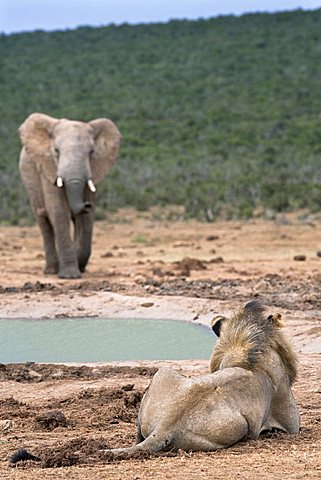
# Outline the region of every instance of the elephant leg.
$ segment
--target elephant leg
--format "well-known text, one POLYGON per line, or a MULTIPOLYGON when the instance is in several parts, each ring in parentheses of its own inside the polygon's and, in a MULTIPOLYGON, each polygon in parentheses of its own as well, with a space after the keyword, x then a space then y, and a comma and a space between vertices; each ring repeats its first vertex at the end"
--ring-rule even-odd
POLYGON ((71 241, 69 230, 62 235, 60 234, 58 228, 58 232, 56 229, 56 242, 58 249, 59 261, 59 265, 58 278, 65 278, 69 279, 74 278, 80 278, 81 274, 78 266, 78 262, 76 257, 75 250, 72 240, 71 241))
POLYGON ((74 219, 75 227, 75 240, 78 264, 80 271, 84 272, 90 256, 91 252, 92 239, 94 218, 94 212, 93 211, 77 215, 74 219))
POLYGON ((46 182, 43 189, 45 198, 45 202, 47 207, 47 211, 50 223, 54 232, 55 243, 58 253, 59 264, 58 275, 59 278, 65 278, 69 279, 74 278, 80 278, 81 274, 79 268, 74 243, 71 238, 70 229, 70 216, 69 207, 64 192, 57 189, 57 187, 46 182))
POLYGON ((58 278, 65 278, 69 279, 74 278, 80 278, 81 274, 78 265, 74 243, 72 241, 70 233, 70 222, 68 217, 68 222, 66 219, 55 222, 54 229, 55 231, 56 243, 58 250, 59 261, 59 265, 58 278))
POLYGON ((58 272, 59 264, 55 241, 54 231, 48 217, 45 205, 43 186, 36 165, 26 153, 25 149, 23 149, 20 158, 20 162, 19 166, 22 179, 27 190, 32 210, 42 234, 46 261, 46 265, 44 271, 47 274, 55 274, 58 272))
POLYGON ((42 215, 38 215, 37 218, 38 224, 40 228, 43 237, 43 241, 46 261, 46 265, 44 271, 45 274, 57 274, 59 267, 59 263, 58 256, 56 248, 55 241, 54 231, 47 217, 42 215))

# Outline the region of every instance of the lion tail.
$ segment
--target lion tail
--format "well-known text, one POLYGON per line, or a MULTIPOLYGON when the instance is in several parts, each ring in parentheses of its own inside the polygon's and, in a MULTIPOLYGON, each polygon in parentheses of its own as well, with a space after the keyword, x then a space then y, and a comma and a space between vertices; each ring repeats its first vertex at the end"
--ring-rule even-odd
POLYGON ((167 435, 160 433, 158 434, 154 432, 141 442, 133 446, 125 448, 106 449, 100 451, 106 454, 107 458, 118 459, 125 459, 130 458, 135 456, 139 456, 140 453, 155 454, 161 451, 170 449, 172 439, 167 433, 167 435))

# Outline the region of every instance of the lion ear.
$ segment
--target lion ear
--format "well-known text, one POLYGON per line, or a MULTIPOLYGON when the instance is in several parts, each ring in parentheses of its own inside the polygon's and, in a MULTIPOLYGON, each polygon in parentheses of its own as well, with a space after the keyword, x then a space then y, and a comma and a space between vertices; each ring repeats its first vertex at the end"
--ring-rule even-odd
POLYGON ((221 329, 223 322, 227 320, 227 318, 221 315, 216 315, 211 321, 211 327, 213 331, 216 335, 217 337, 221 337, 220 336, 221 329))
POLYGON ((278 314, 268 316, 268 320, 270 320, 273 325, 277 328, 281 328, 285 326, 285 324, 280 313, 276 313, 278 314))
POLYGON ((102 180, 117 160, 121 136, 119 131, 115 124, 111 120, 104 118, 99 118, 89 122, 89 124, 93 129, 94 133, 95 147, 92 164, 92 169, 93 181, 95 184, 102 180))

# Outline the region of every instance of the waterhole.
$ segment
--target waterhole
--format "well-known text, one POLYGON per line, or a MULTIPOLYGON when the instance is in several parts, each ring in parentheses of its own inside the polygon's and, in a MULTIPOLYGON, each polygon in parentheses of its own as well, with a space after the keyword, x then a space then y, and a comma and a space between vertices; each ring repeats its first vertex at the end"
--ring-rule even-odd
POLYGON ((192 359, 209 359, 216 337, 208 327, 187 322, 171 320, 85 318, 76 319, 58 319, 27 320, 19 319, 0 319, 0 363, 41 362, 99 362, 137 360, 169 360, 192 359))

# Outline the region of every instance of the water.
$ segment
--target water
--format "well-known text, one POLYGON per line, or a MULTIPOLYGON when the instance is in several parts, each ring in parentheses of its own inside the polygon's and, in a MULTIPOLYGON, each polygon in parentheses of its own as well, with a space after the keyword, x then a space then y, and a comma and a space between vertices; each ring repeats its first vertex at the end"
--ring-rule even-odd
POLYGON ((84 318, 76 319, 58 319, 27 320, 21 319, 0 319, 0 363, 41 362, 98 362, 139 360, 209 359, 216 338, 210 328, 186 322, 169 320, 84 318))

